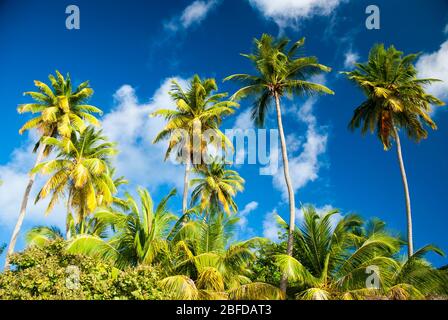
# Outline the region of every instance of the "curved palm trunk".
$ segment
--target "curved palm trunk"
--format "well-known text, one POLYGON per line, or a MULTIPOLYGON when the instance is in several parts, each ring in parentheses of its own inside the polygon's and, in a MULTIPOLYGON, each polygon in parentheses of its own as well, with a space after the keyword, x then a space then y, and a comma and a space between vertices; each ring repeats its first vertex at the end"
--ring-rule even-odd
POLYGON ((182 206, 182 210, 183 214, 185 214, 187 210, 188 191, 189 174, 191 166, 189 159, 187 159, 185 166, 184 185, 183 195, 182 206))
MULTIPOLYGON (((4 269, 9 271, 10 265, 10 257, 14 252, 15 247, 17 240, 24 218, 26 214, 26 210, 29 197, 32 187, 34 183, 36 174, 32 173, 29 178, 29 181, 26 188, 22 201, 19 215, 14 229, 11 238, 8 248, 5 261, 5 265, 4 269)), ((41 145, 39 149, 34 167, 38 165, 42 161, 44 154, 45 146, 41 145)))
POLYGON ((409 189, 407 179, 402 153, 400 140, 397 128, 394 125, 393 129, 397 146, 397 155, 400 167, 402 177, 402 181, 404 189, 406 205, 407 225, 408 250, 408 257, 413 256, 413 243, 412 220, 411 205, 409 189))
MULTIPOLYGON (((287 153, 286 141, 283 128, 280 101, 278 94, 275 94, 275 99, 277 115, 278 129, 279 129, 283 161, 284 175, 288 193, 289 201, 289 211, 290 215, 289 220, 289 225, 287 245, 287 255, 292 256, 293 248, 293 232, 295 228, 295 203, 294 192, 290 176, 289 169, 289 163, 287 153)), ((286 293, 287 283, 287 278, 283 274, 280 284, 280 288, 282 292, 286 293)))

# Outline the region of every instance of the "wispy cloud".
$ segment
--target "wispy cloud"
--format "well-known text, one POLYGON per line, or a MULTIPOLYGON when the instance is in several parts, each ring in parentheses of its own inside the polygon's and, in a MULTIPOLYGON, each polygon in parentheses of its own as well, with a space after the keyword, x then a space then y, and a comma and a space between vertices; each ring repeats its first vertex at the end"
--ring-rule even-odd
POLYGON ((239 220, 237 224, 238 228, 236 231, 236 238, 239 239, 243 237, 248 238, 254 233, 253 229, 248 226, 248 215, 253 212, 258 208, 259 204, 259 203, 255 201, 250 201, 252 202, 247 203, 242 210, 238 212, 238 214, 239 220))
POLYGON ((279 232, 281 232, 281 228, 278 226, 276 217, 277 215, 276 209, 265 214, 262 225, 263 229, 263 236, 275 242, 280 240, 279 239, 279 232))
POLYGON ((202 22, 206 17, 220 2, 219 0, 212 0, 206 1, 200 0, 196 0, 189 5, 183 10, 181 14, 175 16, 168 21, 164 25, 165 29, 172 32, 176 32, 180 30, 185 30, 189 28, 202 22))
POLYGON ((243 130, 248 129, 253 129, 254 127, 253 121, 251 115, 251 109, 249 108, 244 111, 238 114, 238 115, 235 120, 233 127, 233 129, 239 129, 243 130))
POLYGON ((281 29, 289 26, 296 27, 300 21, 311 18, 315 16, 329 16, 344 0, 266 0, 249 0, 250 4, 257 9, 267 18, 274 20, 281 29))
POLYGON ((353 68, 355 64, 359 61, 359 57, 360 58, 358 53, 353 51, 352 49, 351 49, 347 51, 344 56, 344 67, 348 69, 349 69, 353 68))

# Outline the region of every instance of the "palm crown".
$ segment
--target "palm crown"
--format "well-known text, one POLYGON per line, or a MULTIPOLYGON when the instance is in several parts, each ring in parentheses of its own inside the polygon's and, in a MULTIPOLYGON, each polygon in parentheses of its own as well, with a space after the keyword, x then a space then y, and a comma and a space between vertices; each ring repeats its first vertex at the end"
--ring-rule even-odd
POLYGON ((310 76, 316 75, 322 72, 330 72, 330 68, 318 63, 318 59, 314 57, 301 56, 298 54, 300 49, 305 43, 305 39, 303 38, 296 42, 287 51, 287 47, 290 41, 287 39, 274 40, 270 35, 263 34, 261 38, 254 40, 254 53, 241 55, 250 59, 257 71, 257 75, 241 74, 235 74, 228 77, 224 80, 236 80, 242 83, 243 87, 238 90, 232 97, 232 99, 239 99, 248 96, 255 96, 255 102, 252 111, 252 116, 258 126, 263 126, 265 121, 266 114, 272 99, 276 95, 280 97, 286 94, 291 95, 295 94, 300 96, 314 94, 323 94, 321 93, 333 94, 333 91, 322 85, 305 80, 310 76))
POLYGON ((417 72, 413 64, 419 54, 410 54, 403 57, 403 53, 397 50, 392 46, 386 49, 382 43, 374 46, 370 52, 368 62, 356 64, 356 70, 349 72, 344 72, 355 84, 361 88, 367 98, 355 111, 349 126, 352 130, 360 127, 363 134, 369 131, 373 133, 376 131, 385 149, 389 149, 391 145, 391 139, 394 135, 394 127, 404 128, 408 136, 417 141, 427 137, 426 125, 436 130, 436 125, 430 116, 431 105, 445 105, 442 101, 424 91, 423 86, 439 80, 435 79, 417 79, 417 72))
POLYGON ((235 217, 225 217, 222 213, 213 216, 185 221, 172 240, 174 254, 173 267, 170 273, 175 274, 167 277, 160 282, 161 288, 173 294, 173 298, 178 299, 278 299, 283 297, 279 289, 266 283, 252 282, 249 277, 250 273, 248 266, 255 259, 254 248, 265 241, 265 239, 255 238, 235 243, 229 244, 229 240, 233 239, 233 232, 235 225, 239 219, 235 217))
POLYGON ((168 122, 161 132, 154 138, 154 144, 168 137, 169 143, 166 153, 165 160, 169 157, 172 151, 177 148, 180 155, 182 147, 186 149, 187 153, 190 157, 195 152, 201 153, 206 147, 204 140, 199 146, 194 146, 192 138, 195 134, 200 136, 201 132, 193 132, 199 124, 201 131, 212 130, 221 139, 221 143, 218 147, 224 147, 231 144, 226 137, 218 128, 224 117, 233 113, 238 104, 234 102, 223 100, 227 95, 226 93, 213 93, 218 89, 214 79, 202 79, 196 74, 190 82, 190 86, 186 92, 176 81, 172 81, 172 89, 170 92, 171 97, 176 103, 176 109, 163 109, 155 111, 152 115, 164 117, 168 122), (189 136, 187 141, 179 130, 185 130, 189 136))
MULTIPOLYGON (((392 235, 385 229, 385 225, 382 221, 374 219, 365 224, 357 215, 346 215, 337 223, 332 222, 332 218, 337 210, 329 211, 319 216, 313 207, 306 207, 304 211, 304 220, 302 225, 295 230, 295 247, 294 258, 283 254, 275 256, 276 262, 280 267, 296 285, 299 289, 296 297, 302 299, 328 299, 332 298, 347 299, 355 299, 378 295, 383 295, 392 298, 419 298, 440 287, 443 279, 439 274, 427 271, 432 268, 423 259, 424 254, 430 251, 443 254, 437 247, 429 246, 420 249, 410 258, 400 263, 395 257, 404 241, 392 235), (369 266, 377 266, 378 288, 366 288, 366 271, 369 266)), ((279 218, 279 223, 286 229, 286 223, 279 218)))
MULTIPOLYGON (((38 115, 25 123, 19 131, 20 134, 27 130, 35 128, 44 136, 60 136, 69 138, 73 131, 77 131, 82 132, 86 127, 85 121, 94 125, 99 125, 99 122, 92 113, 103 113, 100 109, 94 106, 86 104, 87 100, 93 95, 93 89, 89 87, 89 81, 82 82, 74 91, 69 74, 65 78, 56 70, 56 77, 50 74, 49 79, 51 83, 51 87, 40 81, 34 81, 35 85, 39 90, 39 92, 25 92, 24 95, 29 95, 36 102, 19 105, 18 110, 19 113, 31 112, 38 115)), ((39 145, 39 141, 35 148, 37 149, 39 145)))
POLYGON ((89 127, 80 134, 72 133, 71 138, 64 137, 60 140, 52 137, 44 137, 43 143, 55 147, 59 153, 57 159, 51 160, 40 164, 35 167, 32 172, 38 172, 52 175, 48 180, 40 191, 36 199, 36 202, 52 193, 51 199, 47 209, 47 213, 51 211, 61 195, 67 190, 69 194, 69 204, 77 210, 77 214, 78 221, 82 221, 87 214, 91 213, 100 205, 105 205, 109 204, 114 200, 113 195, 116 191, 116 187, 110 175, 109 163, 110 157, 116 153, 113 143, 107 142, 106 138, 100 132, 96 132, 93 127, 89 127))
POLYGON ((195 187, 192 193, 191 203, 193 205, 199 202, 201 210, 207 209, 212 213, 218 213, 222 207, 226 213, 235 212, 239 209, 238 208, 233 198, 236 196, 236 193, 244 189, 244 180, 236 171, 228 169, 224 163, 215 160, 211 164, 198 167, 195 172, 200 176, 191 180, 190 184, 195 187))

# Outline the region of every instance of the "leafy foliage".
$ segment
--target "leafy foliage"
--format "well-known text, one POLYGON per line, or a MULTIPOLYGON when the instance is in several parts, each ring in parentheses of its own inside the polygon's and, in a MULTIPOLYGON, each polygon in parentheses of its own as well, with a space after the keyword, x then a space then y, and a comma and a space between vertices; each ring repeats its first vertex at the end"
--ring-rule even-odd
POLYGON ((36 202, 47 197, 51 193, 51 198, 46 213, 49 213, 62 195, 67 191, 69 195, 68 206, 75 209, 75 222, 81 222, 99 206, 106 206, 112 203, 114 199, 113 196, 116 192, 115 184, 111 177, 109 164, 110 158, 116 151, 113 144, 109 142, 100 132, 95 131, 93 127, 89 127, 80 133, 73 132, 69 138, 65 137, 58 140, 52 137, 44 137, 43 142, 47 145, 53 146, 58 151, 58 155, 56 159, 47 161, 37 165, 32 172, 51 175, 36 197, 36 202))
POLYGON ((295 42, 288 48, 290 40, 286 38, 281 38, 277 39, 267 34, 263 34, 260 39, 254 39, 254 49, 252 54, 242 54, 242 56, 250 60, 256 70, 256 75, 244 74, 235 74, 225 78, 225 81, 234 80, 242 84, 242 86, 232 97, 232 99, 240 99, 251 96, 255 99, 252 111, 252 117, 258 126, 263 126, 270 106, 272 105, 272 99, 286 95, 292 96, 296 95, 300 97, 305 95, 326 94, 333 94, 333 91, 327 88, 326 86, 309 81, 308 78, 323 72, 330 72, 330 68, 319 63, 317 58, 312 56, 302 56, 301 50, 305 43, 305 39, 303 38, 295 42))
POLYGON ((206 210, 210 213, 219 212, 222 210, 228 214, 231 212, 237 212, 238 208, 233 198, 235 197, 237 192, 242 191, 244 187, 244 179, 242 179, 236 171, 228 169, 226 165, 215 160, 209 165, 198 166, 195 171, 199 177, 195 178, 190 181, 190 184, 195 187, 192 193, 191 199, 192 207, 199 202, 201 210, 206 210))
POLYGON ((355 64, 357 68, 353 71, 343 73, 361 89, 367 98, 355 111, 349 125, 352 130, 360 128, 363 135, 369 131, 376 132, 386 150, 391 148, 391 140, 394 136, 394 127, 402 128, 412 140, 419 141, 427 137, 426 125, 433 129, 437 128, 435 122, 430 118, 431 105, 445 105, 442 101, 424 91, 424 86, 440 80, 434 79, 423 79, 417 78, 417 71, 412 63, 418 58, 418 54, 411 54, 403 57, 403 53, 397 50, 392 46, 386 49, 383 44, 377 44, 370 50, 368 62, 355 64))
MULTIPOLYGON (((320 215, 312 206, 303 208, 304 218, 300 227, 294 227, 294 194, 290 199, 290 226, 278 216, 277 221, 281 230, 289 230, 281 235, 279 244, 263 238, 253 238, 241 241, 235 239, 234 229, 238 221, 238 208, 234 198, 243 189, 244 181, 237 172, 215 160, 209 165, 194 165, 196 177, 192 181, 191 209, 183 208, 180 218, 173 213, 167 204, 177 191, 173 190, 156 205, 147 189, 138 188, 138 200, 126 193, 124 198, 119 198, 118 188, 127 182, 123 177, 115 178, 110 159, 116 152, 115 146, 99 130, 85 124, 100 125, 94 115, 102 110, 86 104, 93 92, 86 81, 73 91, 70 76, 64 77, 56 70, 56 76, 50 75, 51 87, 35 80, 39 92, 27 92, 36 102, 19 106, 19 113, 28 112, 39 115, 26 123, 19 132, 37 128, 42 135, 36 147, 45 144, 45 156, 52 150, 57 150, 56 158, 37 165, 31 172, 51 175, 37 196, 36 202, 51 195, 47 214, 63 196, 67 201, 67 217, 65 233, 57 228, 40 225, 33 228, 26 235, 28 248, 10 257, 15 269, 0 274, 0 299, 283 299, 287 298, 324 300, 331 299, 405 299, 443 298, 448 296, 448 274, 446 269, 435 270, 424 258, 428 252, 444 255, 437 246, 427 245, 405 259, 400 255, 404 241, 387 230, 384 222, 374 219, 366 222, 357 215, 346 215, 336 221, 336 209, 320 215), (366 270, 374 265, 380 287, 370 288, 366 281, 366 270), (73 270, 80 273, 74 288, 70 283, 73 270), (291 285, 287 293, 283 291, 286 277, 291 285)), ((194 152, 201 154, 211 145, 225 148, 231 145, 220 129, 223 118, 234 113, 239 104, 234 101, 250 95, 255 98, 252 116, 257 125, 263 125, 271 103, 275 98, 283 151, 286 155, 279 99, 285 95, 333 94, 329 88, 308 80, 313 76, 330 70, 315 58, 301 55, 304 38, 292 44, 286 39, 277 39, 265 34, 255 41, 253 54, 242 55, 253 63, 257 75, 237 74, 225 79, 238 81, 244 85, 227 101, 225 93, 218 93, 215 79, 202 79, 195 74, 186 90, 173 80, 171 94, 177 108, 157 110, 153 115, 165 118, 168 123, 155 138, 154 143, 167 139, 168 143, 165 159, 174 153, 183 160, 192 161, 194 152), (202 132, 209 130, 222 139, 196 144, 182 136, 184 131, 192 138, 199 126, 202 132)), ((394 48, 377 45, 371 51, 368 62, 345 74, 363 90, 368 99, 355 111, 350 127, 364 132, 376 130, 385 148, 389 149, 395 126, 405 129, 410 138, 419 140, 428 136, 424 126, 437 127, 429 115, 430 104, 443 104, 440 100, 424 92, 423 85, 433 83, 436 79, 417 79, 413 62, 418 55, 404 56, 394 48)), ((286 182, 290 174, 285 170, 286 182)))
MULTIPOLYGON (((443 288, 444 279, 442 274, 433 268, 423 258, 424 254, 430 251, 443 254, 439 249, 433 246, 427 246, 419 250, 411 258, 401 262, 398 257, 401 247, 404 243, 401 239, 388 233, 383 222, 374 220, 366 224, 357 215, 346 215, 336 223, 332 218, 337 211, 329 211, 322 215, 318 215, 313 207, 308 207, 304 209, 304 220, 301 226, 294 231, 294 253, 292 257, 284 254, 275 254, 273 258, 280 269, 294 285, 292 291, 298 299, 315 299, 319 300, 336 299, 362 299, 370 297, 384 297, 391 299, 423 298, 431 294, 446 295, 448 294, 443 288), (376 274, 379 280, 379 287, 369 289, 367 282, 366 269, 373 266, 378 269, 376 274)), ((287 228, 286 223, 282 222, 281 227, 287 228)))
MULTIPOLYGON (((101 110, 94 106, 86 104, 93 94, 93 89, 89 87, 89 81, 82 82, 77 88, 73 89, 69 73, 65 78, 58 70, 55 75, 49 75, 51 86, 35 79, 34 83, 38 90, 37 92, 28 91, 23 94, 29 96, 35 101, 32 103, 23 104, 18 106, 18 112, 21 113, 29 112, 37 115, 25 123, 19 131, 21 134, 25 131, 32 129, 37 129, 42 136, 70 138, 73 132, 83 132, 87 126, 86 122, 99 127, 99 121, 93 114, 102 114, 101 110)), ((51 150, 51 146, 47 146, 47 154, 51 150)), ((36 145, 35 151, 39 147, 40 141, 36 145)))
POLYGON ((233 114, 238 104, 231 101, 223 100, 227 95, 227 93, 214 93, 218 89, 215 79, 202 79, 196 74, 191 81, 188 89, 183 89, 177 81, 172 82, 171 98, 176 102, 176 109, 161 109, 156 111, 151 115, 162 117, 167 120, 167 124, 158 134, 154 140, 154 144, 167 138, 169 141, 166 153, 165 160, 169 157, 174 150, 184 163, 187 161, 194 163, 193 154, 202 155, 204 150, 208 148, 205 140, 196 145, 193 140, 193 136, 197 136, 206 131, 212 133, 221 140, 221 145, 216 145, 217 139, 214 144, 219 148, 231 146, 231 144, 227 137, 218 129, 224 117, 233 114), (189 134, 186 138, 183 133, 189 134))
POLYGON ((65 243, 59 239, 42 246, 31 246, 23 252, 12 255, 12 262, 17 269, 0 274, 0 299, 54 300, 65 299, 101 300, 124 299, 162 299, 166 297, 157 286, 159 272, 155 267, 143 266, 121 271, 100 260, 80 255, 70 254, 65 251, 65 243), (66 284, 69 278, 68 267, 75 266, 79 269, 79 287, 71 287, 66 284))

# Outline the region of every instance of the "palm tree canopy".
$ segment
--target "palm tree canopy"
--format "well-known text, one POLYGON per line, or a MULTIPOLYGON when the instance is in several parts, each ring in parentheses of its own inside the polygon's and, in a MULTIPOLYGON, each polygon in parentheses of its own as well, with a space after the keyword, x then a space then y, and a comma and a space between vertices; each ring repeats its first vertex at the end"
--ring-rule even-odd
MULTIPOLYGON (((99 108, 86 104, 93 94, 93 89, 89 87, 89 82, 85 81, 73 90, 69 73, 65 77, 56 70, 56 75, 49 75, 51 86, 36 80, 33 82, 39 91, 35 92, 30 91, 23 94, 29 96, 35 101, 32 103, 23 104, 18 106, 18 113, 30 112, 38 115, 25 123, 19 131, 21 135, 25 130, 36 129, 40 132, 42 136, 63 137, 70 138, 73 131, 77 131, 82 132, 87 127, 86 122, 98 126, 99 122, 93 114, 101 114, 102 112, 99 108)), ((38 141, 35 150, 40 145, 38 141)))
MULTIPOLYGON (((198 152, 202 152, 206 147, 203 142, 198 146, 194 146, 192 139, 193 135, 199 135, 208 129, 221 139, 221 145, 216 146, 220 148, 224 148, 232 145, 227 137, 219 130, 219 126, 223 118, 233 113, 238 104, 232 101, 223 100, 227 95, 227 93, 215 93, 218 89, 215 79, 202 79, 196 74, 191 81, 188 89, 184 90, 177 81, 173 80, 170 94, 176 105, 176 109, 161 109, 154 112, 151 116, 161 116, 167 120, 167 124, 157 135, 154 140, 154 144, 165 139, 169 139, 168 150, 167 148, 165 159, 169 157, 172 151, 177 148, 178 154, 184 147, 189 153, 198 152), (180 131, 184 130, 189 136, 187 140, 180 131), (199 126, 202 132, 192 131, 199 126)), ((218 140, 213 143, 217 144, 218 140)))
POLYGON ((279 299, 284 297, 279 289, 265 283, 253 282, 249 279, 250 271, 248 267, 250 262, 255 259, 254 248, 268 240, 260 238, 254 238, 244 241, 230 243, 234 236, 233 232, 235 225, 239 219, 235 217, 226 217, 222 214, 202 217, 198 215, 196 219, 186 219, 171 241, 174 253, 173 255, 174 267, 169 271, 170 275, 160 282, 162 289, 173 293, 175 299, 223 299, 227 298, 238 299, 279 299))
POLYGON ((386 150, 391 148, 391 138, 394 134, 393 127, 403 128, 411 139, 418 141, 427 137, 426 125, 436 130, 436 125, 430 115, 432 105, 445 105, 442 101, 424 91, 424 86, 440 80, 434 79, 421 79, 417 77, 417 71, 413 64, 419 54, 411 54, 403 56, 403 52, 398 51, 392 46, 386 49, 383 44, 377 44, 370 50, 368 62, 356 64, 356 69, 352 71, 343 73, 361 89, 367 98, 355 111, 349 125, 352 130, 359 128, 364 135, 367 131, 376 132, 386 150))
POLYGON ((241 54, 252 62, 257 72, 257 75, 241 74, 234 74, 224 79, 224 81, 231 80, 239 81, 244 86, 232 96, 232 99, 240 99, 249 96, 254 96, 255 100, 252 112, 252 117, 258 126, 264 125, 266 115, 272 99, 275 95, 282 96, 287 93, 290 96, 294 95, 333 94, 333 91, 322 85, 306 80, 311 76, 316 75, 322 72, 328 72, 332 69, 319 63, 317 58, 312 56, 304 56, 300 55, 300 50, 303 46, 305 42, 304 37, 287 48, 290 41, 285 38, 276 39, 267 34, 263 34, 260 39, 254 39, 254 52, 251 54, 241 54))
MULTIPOLYGON (((288 276, 290 280, 298 284, 302 288, 297 295, 298 298, 309 299, 326 299, 365 288, 366 272, 366 267, 374 265, 380 268, 382 277, 381 281, 385 286, 390 285, 391 273, 391 267, 396 267, 396 262, 391 256, 399 251, 400 243, 396 238, 390 235, 382 228, 371 229, 363 227, 363 222, 358 215, 346 215, 336 223, 333 219, 338 210, 330 210, 320 216, 313 207, 305 207, 304 212, 304 219, 302 225, 296 229, 294 236, 294 250, 293 257, 284 254, 278 255, 275 258, 281 270, 288 276)), ((278 217, 280 225, 287 229, 286 223, 278 217)))
POLYGON ((113 194, 117 192, 114 182, 111 177, 109 167, 110 161, 110 157, 116 154, 115 145, 107 141, 100 131, 95 131, 94 127, 89 127, 81 133, 72 132, 70 139, 65 137, 60 140, 52 137, 44 137, 42 142, 53 147, 58 151, 58 155, 56 159, 44 162, 36 166, 32 171, 33 173, 52 174, 50 177, 37 195, 36 202, 47 197, 51 192, 52 196, 46 212, 49 213, 62 195, 67 191, 69 195, 70 206, 77 210, 77 220, 80 221, 89 214, 93 212, 98 206, 110 204, 113 200, 113 194))
POLYGON ((126 203, 127 210, 123 211, 108 208, 100 209, 94 214, 94 218, 106 226, 111 227, 114 232, 113 236, 109 239, 105 239, 97 234, 93 234, 76 237, 68 243, 68 251, 75 253, 83 253, 110 259, 119 267, 134 266, 142 264, 148 264, 156 262, 162 256, 161 253, 167 254, 168 246, 167 238, 173 222, 177 220, 175 215, 168 208, 168 202, 176 193, 175 188, 155 206, 149 192, 145 189, 139 188, 138 192, 140 205, 131 195, 127 194, 126 203))
POLYGON ((41 246, 51 241, 59 239, 64 239, 63 232, 56 226, 49 226, 51 227, 43 226, 35 226, 27 232, 25 237, 27 245, 32 246, 36 245, 37 246, 41 246))
POLYGON ((193 206, 199 202, 201 210, 205 210, 207 208, 210 213, 214 213, 219 212, 221 208, 228 214, 231 212, 237 212, 238 208, 234 200, 237 192, 243 191, 244 187, 244 180, 236 171, 228 169, 226 165, 221 161, 215 159, 211 164, 196 167, 195 170, 199 177, 193 178, 190 182, 191 186, 195 186, 191 199, 191 206, 193 206))

